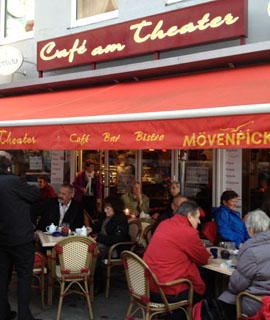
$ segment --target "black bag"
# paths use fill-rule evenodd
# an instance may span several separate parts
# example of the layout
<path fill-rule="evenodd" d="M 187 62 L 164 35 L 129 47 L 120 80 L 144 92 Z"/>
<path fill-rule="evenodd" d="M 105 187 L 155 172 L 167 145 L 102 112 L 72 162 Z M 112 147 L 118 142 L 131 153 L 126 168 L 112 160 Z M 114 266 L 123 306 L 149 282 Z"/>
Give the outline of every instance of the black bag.
<path fill-rule="evenodd" d="M 222 312 L 220 307 L 218 303 L 215 299 L 203 299 L 203 300 L 197 303 L 193 308 L 193 320 L 223 320 Z"/>

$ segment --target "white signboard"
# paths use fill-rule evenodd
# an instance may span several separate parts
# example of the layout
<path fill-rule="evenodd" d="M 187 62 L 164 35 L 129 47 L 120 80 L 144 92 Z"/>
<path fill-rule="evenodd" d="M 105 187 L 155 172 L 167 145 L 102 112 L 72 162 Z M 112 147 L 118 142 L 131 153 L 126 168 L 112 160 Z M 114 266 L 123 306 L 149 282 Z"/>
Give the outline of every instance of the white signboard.
<path fill-rule="evenodd" d="M 227 149 L 225 150 L 224 165 L 224 181 L 225 187 L 224 191 L 227 190 L 232 190 L 236 192 L 239 196 L 239 200 L 238 203 L 237 208 L 241 213 L 242 203 L 242 150 L 240 149 Z"/>
<path fill-rule="evenodd" d="M 3 47 L 1 48 L 0 49 L 0 75 L 10 75 L 17 71 L 21 66 L 23 62 L 23 56 L 22 54 L 17 48 L 13 47 Z"/>
<path fill-rule="evenodd" d="M 51 183 L 63 184 L 64 168 L 64 150 L 55 150 L 51 152 Z"/>
<path fill-rule="evenodd" d="M 29 169 L 32 170 L 42 170 L 42 157 L 38 156 L 30 156 L 29 161 L 29 167 L 30 165 Z"/>

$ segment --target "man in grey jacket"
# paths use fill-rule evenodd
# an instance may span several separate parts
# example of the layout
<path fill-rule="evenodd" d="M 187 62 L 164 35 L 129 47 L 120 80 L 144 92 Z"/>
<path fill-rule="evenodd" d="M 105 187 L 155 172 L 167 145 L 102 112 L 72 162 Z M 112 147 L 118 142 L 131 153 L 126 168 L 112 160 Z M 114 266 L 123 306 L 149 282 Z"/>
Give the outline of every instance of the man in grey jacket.
<path fill-rule="evenodd" d="M 17 280 L 18 286 L 17 290 L 18 308 L 18 320 L 34 320 L 29 307 L 31 288 L 32 275 L 34 263 L 34 229 L 31 221 L 29 207 L 30 203 L 39 199 L 40 193 L 39 189 L 35 186 L 27 184 L 27 182 L 11 173 L 11 160 L 10 155 L 6 152 L 0 150 L 0 285 L 0 319 L 5 320 L 15 319 L 16 315 L 16 311 L 11 311 L 8 299 L 8 289 L 11 278 L 12 270 L 14 265 L 17 275 Z"/>
<path fill-rule="evenodd" d="M 223 292 L 219 298 L 219 300 L 231 305 L 235 305 L 236 301 L 236 295 L 242 291 L 246 291 L 251 294 L 263 296 L 270 296 L 270 233 L 269 229 L 270 225 L 270 218 L 261 210 L 258 209 L 248 213 L 245 217 L 245 222 L 251 238 L 246 241 L 239 250 L 238 262 L 237 269 L 232 274 L 230 278 L 227 291 Z M 249 316 L 254 316 L 261 307 L 261 304 L 249 298 L 243 298 L 242 307 L 243 312 Z M 232 314 L 228 318 L 233 319 Z"/>

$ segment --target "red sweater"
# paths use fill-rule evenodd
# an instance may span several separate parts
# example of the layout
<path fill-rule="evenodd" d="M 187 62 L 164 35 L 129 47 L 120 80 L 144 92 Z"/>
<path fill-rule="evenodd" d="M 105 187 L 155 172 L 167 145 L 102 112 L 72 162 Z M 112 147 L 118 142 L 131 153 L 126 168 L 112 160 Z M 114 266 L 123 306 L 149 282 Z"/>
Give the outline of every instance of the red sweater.
<path fill-rule="evenodd" d="M 175 216 L 160 223 L 153 236 L 143 258 L 157 278 L 162 283 L 172 281 L 179 278 L 187 278 L 192 282 L 195 292 L 201 295 L 205 292 L 205 285 L 200 275 L 197 265 L 206 265 L 210 256 L 200 239 L 198 231 L 192 227 L 186 217 L 176 214 Z M 168 288 L 163 287 L 165 294 L 175 295 L 187 289 L 187 285 L 183 284 L 178 284 Z M 158 292 L 158 291 L 154 283 L 151 283 L 151 291 Z"/>
<path fill-rule="evenodd" d="M 53 188 L 53 187 L 48 184 L 46 184 L 42 190 L 41 188 L 41 192 L 40 199 L 42 200 L 56 197 L 56 194 Z"/>

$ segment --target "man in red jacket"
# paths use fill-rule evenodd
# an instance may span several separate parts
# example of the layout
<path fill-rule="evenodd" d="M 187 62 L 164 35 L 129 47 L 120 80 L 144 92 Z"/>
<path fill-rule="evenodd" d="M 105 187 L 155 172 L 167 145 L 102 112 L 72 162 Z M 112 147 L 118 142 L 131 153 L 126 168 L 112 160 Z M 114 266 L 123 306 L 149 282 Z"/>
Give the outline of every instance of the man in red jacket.
<path fill-rule="evenodd" d="M 161 283 L 168 282 L 181 278 L 187 278 L 192 282 L 194 290 L 194 303 L 200 300 L 205 291 L 205 284 L 200 275 L 197 265 L 206 265 L 210 256 L 200 239 L 198 231 L 196 230 L 200 221 L 200 209 L 194 201 L 186 201 L 181 204 L 173 217 L 162 222 L 160 224 L 153 236 L 143 258 L 157 278 Z M 187 285 L 181 283 L 173 286 L 163 288 L 169 302 L 173 302 L 187 299 Z M 151 283 L 151 294 L 154 301 L 161 302 L 157 289 L 153 283 Z M 169 319 L 181 319 L 182 310 L 175 310 Z"/>

